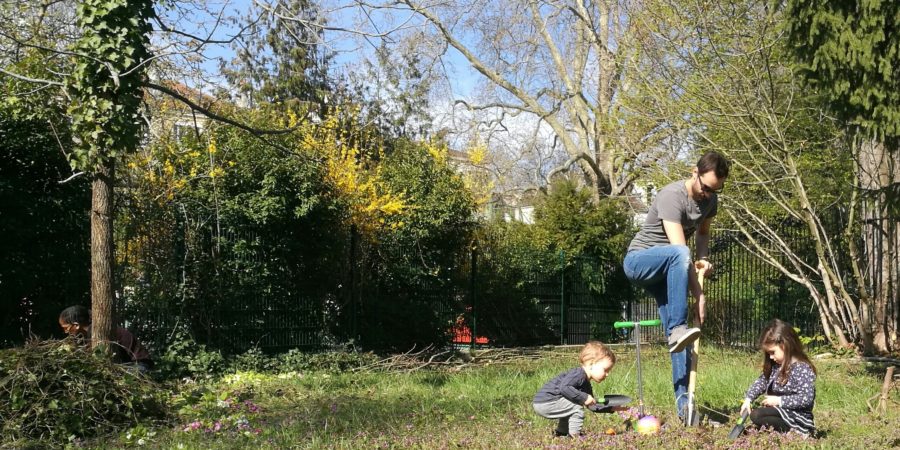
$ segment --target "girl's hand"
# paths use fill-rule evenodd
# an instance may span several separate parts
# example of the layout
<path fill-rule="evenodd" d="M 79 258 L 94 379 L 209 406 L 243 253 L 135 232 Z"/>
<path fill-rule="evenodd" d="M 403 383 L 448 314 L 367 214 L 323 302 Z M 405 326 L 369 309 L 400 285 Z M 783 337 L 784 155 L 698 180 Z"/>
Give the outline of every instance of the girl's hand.
<path fill-rule="evenodd" d="M 782 402 L 781 403 L 781 398 L 778 396 L 766 396 L 761 402 L 762 405 L 770 407 L 774 407 L 781 406 Z"/>
<path fill-rule="evenodd" d="M 598 402 L 590 395 L 588 395 L 588 397 L 584 404 L 584 406 L 590 406 Z"/>
<path fill-rule="evenodd" d="M 742 416 L 745 412 L 748 414 L 751 412 L 751 400 L 749 399 L 745 399 L 741 406 L 740 412 Z"/>

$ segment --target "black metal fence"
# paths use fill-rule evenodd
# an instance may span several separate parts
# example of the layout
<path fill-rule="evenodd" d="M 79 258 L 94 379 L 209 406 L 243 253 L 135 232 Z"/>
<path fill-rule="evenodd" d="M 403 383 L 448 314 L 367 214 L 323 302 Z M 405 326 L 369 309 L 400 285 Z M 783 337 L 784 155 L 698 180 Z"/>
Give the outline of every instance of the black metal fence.
<path fill-rule="evenodd" d="M 378 274 L 356 263 L 360 256 L 350 252 L 340 273 L 335 274 L 331 289 L 306 290 L 303 274 L 288 269 L 258 273 L 254 268 L 278 255 L 267 254 L 266 247 L 253 234 L 225 233 L 221 239 L 244 243 L 242 251 L 230 253 L 210 240 L 211 258 L 199 258 L 210 264 L 197 269 L 207 279 L 187 279 L 179 290 L 143 277 L 144 286 L 128 286 L 119 312 L 150 346 L 160 350 L 178 327 L 187 327 L 199 342 L 233 354 L 255 347 L 272 353 L 294 348 L 315 350 L 336 342 L 353 342 L 364 347 L 398 349 L 436 341 L 451 342 L 457 345 L 475 345 L 522 346 L 553 344 L 580 344 L 592 339 L 614 342 L 628 338 L 612 329 L 614 321 L 658 318 L 656 301 L 626 281 L 620 262 L 581 257 L 571 258 L 562 253 L 547 256 L 531 270 L 510 271 L 503 267 L 504 262 L 485 250 L 468 250 L 433 277 L 418 278 L 414 283 L 383 283 Z M 703 329 L 706 340 L 727 345 L 753 345 L 762 326 L 774 316 L 791 322 L 809 337 L 821 332 L 817 313 L 806 291 L 744 248 L 743 236 L 736 232 L 718 231 L 711 240 L 711 256 L 717 268 L 716 276 L 707 282 L 707 321 Z M 785 228 L 785 239 L 804 239 L 798 227 Z M 661 340 L 660 329 L 648 329 L 644 335 L 647 340 Z M 184 255 L 175 254 L 172 261 L 187 266 Z"/>
<path fill-rule="evenodd" d="M 705 282 L 704 292 L 706 296 L 706 318 L 703 328 L 704 339 L 721 345 L 740 346 L 755 346 L 760 332 L 771 319 L 778 318 L 789 322 L 805 336 L 815 336 L 823 333 L 817 310 L 807 290 L 786 276 L 773 266 L 759 258 L 747 249 L 749 243 L 741 232 L 728 230 L 715 232 L 710 243 L 710 254 L 715 270 L 715 277 Z M 637 293 L 627 315 L 630 320 L 646 320 L 658 317 L 656 301 L 643 293 Z M 805 236 L 799 224 L 784 223 L 780 228 L 783 238 L 794 243 L 804 243 Z M 661 330 L 653 327 L 642 334 L 648 339 L 662 340 Z M 691 316 L 696 312 L 692 299 Z M 800 248 L 799 253 L 812 250 Z"/>

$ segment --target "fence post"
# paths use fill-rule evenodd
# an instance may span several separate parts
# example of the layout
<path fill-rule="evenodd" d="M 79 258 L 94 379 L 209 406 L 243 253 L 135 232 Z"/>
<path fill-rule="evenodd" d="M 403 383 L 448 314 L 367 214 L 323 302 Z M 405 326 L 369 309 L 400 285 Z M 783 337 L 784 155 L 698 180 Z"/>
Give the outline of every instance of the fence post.
<path fill-rule="evenodd" d="M 560 293 L 560 341 L 561 345 L 566 345 L 567 341 L 566 330 L 566 321 L 565 298 L 565 273 L 566 269 L 565 262 L 565 251 L 560 249 L 561 284 Z"/>
<path fill-rule="evenodd" d="M 474 352 L 476 345 L 477 328 L 476 301 L 477 297 L 476 290 L 477 264 L 477 247 L 473 246 L 471 250 L 471 261 L 470 284 L 471 310 L 471 315 L 472 319 L 470 329 L 471 336 L 470 337 L 470 347 L 472 352 Z"/>
<path fill-rule="evenodd" d="M 357 259 L 357 231 L 355 225 L 351 225 L 350 230 L 349 273 L 349 278 L 348 289 L 350 308 L 350 322 L 349 326 L 350 330 L 349 334 L 357 343 L 361 343 L 361 337 L 359 334 L 360 309 L 356 297 L 356 285 L 357 273 L 356 269 Z"/>

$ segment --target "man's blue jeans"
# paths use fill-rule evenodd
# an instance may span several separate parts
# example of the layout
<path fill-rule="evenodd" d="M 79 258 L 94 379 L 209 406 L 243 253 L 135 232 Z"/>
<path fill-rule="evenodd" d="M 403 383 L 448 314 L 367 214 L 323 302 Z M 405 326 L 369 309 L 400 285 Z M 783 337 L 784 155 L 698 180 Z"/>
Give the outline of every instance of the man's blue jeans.
<path fill-rule="evenodd" d="M 688 272 L 691 262 L 690 251 L 686 245 L 664 245 L 629 252 L 624 259 L 624 268 L 626 276 L 633 284 L 643 287 L 656 299 L 661 322 L 667 339 L 675 327 L 687 324 L 688 306 Z M 678 415 L 682 416 L 687 402 L 686 393 L 687 391 L 691 346 L 680 352 L 671 354 L 673 385 Z"/>

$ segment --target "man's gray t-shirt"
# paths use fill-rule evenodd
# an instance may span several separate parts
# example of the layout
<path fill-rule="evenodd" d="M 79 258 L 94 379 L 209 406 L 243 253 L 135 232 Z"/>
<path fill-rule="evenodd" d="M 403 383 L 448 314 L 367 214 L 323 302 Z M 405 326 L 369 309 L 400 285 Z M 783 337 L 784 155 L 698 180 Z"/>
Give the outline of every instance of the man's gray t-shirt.
<path fill-rule="evenodd" d="M 650 208 L 643 226 L 631 242 L 628 251 L 644 249 L 656 246 L 669 245 L 670 243 L 663 227 L 663 220 L 680 223 L 684 230 L 685 240 L 689 239 L 703 220 L 716 215 L 717 211 L 717 196 L 712 194 L 705 200 L 699 202 L 690 197 L 685 186 L 685 180 L 679 180 L 671 183 L 662 188 L 653 202 Z"/>

